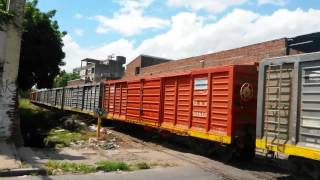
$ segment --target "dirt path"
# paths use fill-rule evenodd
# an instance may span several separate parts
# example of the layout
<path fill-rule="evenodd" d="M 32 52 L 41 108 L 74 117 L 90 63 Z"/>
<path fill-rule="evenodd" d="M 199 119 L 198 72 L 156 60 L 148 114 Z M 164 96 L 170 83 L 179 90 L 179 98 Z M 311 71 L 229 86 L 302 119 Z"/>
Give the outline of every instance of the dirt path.
<path fill-rule="evenodd" d="M 278 162 L 271 162 L 266 163 L 265 159 L 258 156 L 251 162 L 236 162 L 226 163 L 216 158 L 208 157 L 195 152 L 187 146 L 182 146 L 178 143 L 169 142 L 170 138 L 163 138 L 157 133 L 153 133 L 148 131 L 144 131 L 143 128 L 127 124 L 118 126 L 114 124 L 108 124 L 108 127 L 104 129 L 105 138 L 102 146 L 99 145 L 100 142 L 93 142 L 92 139 L 88 141 L 83 140 L 71 143 L 69 147 L 62 147 L 57 150 L 48 148 L 32 148 L 28 147 L 20 148 L 18 152 L 23 162 L 25 162 L 26 166 L 43 167 L 48 160 L 65 161 L 75 163 L 93 164 L 101 160 L 123 162 L 130 164 L 143 162 L 149 164 L 151 168 L 177 167 L 188 166 L 195 166 L 220 177 L 226 179 L 256 180 L 261 179 L 269 180 L 274 179 L 293 179 L 289 174 L 277 166 Z M 79 117 L 80 121 L 85 122 L 88 119 Z M 191 147 L 197 147 L 196 143 Z"/>
<path fill-rule="evenodd" d="M 169 156 L 174 157 L 189 164 L 193 164 L 200 168 L 218 175 L 226 179 L 239 180 L 237 179 L 248 180 L 259 180 L 264 179 L 268 180 L 275 179 L 289 179 L 293 178 L 285 171 L 280 169 L 275 166 L 271 165 L 265 163 L 263 159 L 256 158 L 251 162 L 242 162 L 230 164 L 226 164 L 222 162 L 203 156 L 191 153 L 180 151 L 174 150 L 155 143 L 149 142 L 144 141 L 126 134 L 112 130 L 113 133 L 117 135 L 123 139 L 127 142 L 135 142 L 149 148 L 154 150 L 168 155 Z"/>

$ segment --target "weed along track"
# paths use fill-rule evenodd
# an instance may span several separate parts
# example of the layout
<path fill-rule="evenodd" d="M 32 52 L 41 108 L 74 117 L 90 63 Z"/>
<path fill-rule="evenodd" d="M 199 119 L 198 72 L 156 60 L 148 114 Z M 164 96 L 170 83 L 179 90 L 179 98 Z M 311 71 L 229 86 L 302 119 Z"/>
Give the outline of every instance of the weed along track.
<path fill-rule="evenodd" d="M 64 114 L 57 112 L 52 112 L 39 107 L 34 106 L 26 100 L 21 100 L 20 106 L 23 110 L 21 117 L 24 129 L 25 138 L 29 138 L 31 133 L 33 137 L 41 133 L 42 136 L 37 143 L 30 143 L 28 147 L 19 148 L 19 155 L 25 167 L 37 167 L 46 169 L 48 175 L 82 174 L 98 172 L 99 171 L 105 172 L 118 171 L 133 171 L 161 167 L 163 168 L 177 165 L 172 163 L 179 160 L 166 156 L 162 153 L 146 147 L 139 143 L 132 141 L 128 141 L 118 134 L 104 127 L 101 128 L 101 136 L 99 140 L 95 139 L 96 134 L 95 125 L 88 122 L 88 117 L 76 115 Z M 31 120 L 37 126 L 27 126 L 26 121 Z M 146 157 L 145 154 L 151 154 Z"/>

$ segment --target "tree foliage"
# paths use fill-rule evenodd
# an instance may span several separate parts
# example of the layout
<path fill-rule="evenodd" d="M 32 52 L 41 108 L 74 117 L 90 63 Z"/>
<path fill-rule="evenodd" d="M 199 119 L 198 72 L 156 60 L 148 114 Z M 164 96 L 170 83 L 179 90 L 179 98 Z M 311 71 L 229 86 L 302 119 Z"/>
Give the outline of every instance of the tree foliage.
<path fill-rule="evenodd" d="M 62 72 L 54 79 L 54 87 L 62 87 L 67 86 L 67 82 L 71 80 L 79 79 L 80 77 L 78 73 L 68 73 L 64 71 L 60 71 Z"/>
<path fill-rule="evenodd" d="M 10 22 L 13 18 L 13 13 L 9 12 L 7 9 L 7 0 L 0 0 L 0 30 L 4 30 L 4 26 Z"/>
<path fill-rule="evenodd" d="M 26 3 L 24 16 L 24 20 L 23 24 L 24 30 L 22 36 L 22 40 L 20 56 L 20 60 L 18 81 L 20 89 L 28 89 L 36 84 L 38 88 L 51 88 L 53 85 L 53 81 L 55 77 L 59 74 L 60 70 L 60 66 L 66 65 L 63 61 L 65 54 L 62 49 L 63 45 L 62 37 L 67 33 L 65 32 L 61 32 L 58 25 L 57 21 L 51 19 L 55 16 L 56 11 L 52 10 L 48 12 L 42 12 L 36 7 L 38 2 L 37 0 L 33 0 Z"/>

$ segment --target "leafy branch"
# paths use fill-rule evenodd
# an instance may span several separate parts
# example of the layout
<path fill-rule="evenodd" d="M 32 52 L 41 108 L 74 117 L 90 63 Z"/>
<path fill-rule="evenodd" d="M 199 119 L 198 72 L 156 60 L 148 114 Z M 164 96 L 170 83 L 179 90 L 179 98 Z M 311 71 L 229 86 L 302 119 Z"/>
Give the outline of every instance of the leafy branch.
<path fill-rule="evenodd" d="M 0 0 L 0 30 L 4 30 L 4 26 L 8 24 L 13 19 L 14 15 L 13 13 L 8 11 L 7 8 L 7 0 Z"/>

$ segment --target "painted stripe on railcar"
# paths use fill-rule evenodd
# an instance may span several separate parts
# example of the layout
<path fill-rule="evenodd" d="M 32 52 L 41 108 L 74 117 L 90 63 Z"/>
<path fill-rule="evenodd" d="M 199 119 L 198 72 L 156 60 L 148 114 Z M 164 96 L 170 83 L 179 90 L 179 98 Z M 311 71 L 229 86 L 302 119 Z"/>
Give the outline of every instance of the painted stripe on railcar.
<path fill-rule="evenodd" d="M 299 156 L 315 160 L 320 160 L 320 150 L 318 149 L 304 147 L 290 144 L 286 144 L 279 146 L 274 145 L 272 146 L 266 146 L 266 142 L 265 139 L 256 139 L 256 147 L 261 149 L 268 150 L 276 152 L 279 152 L 290 155 Z"/>

